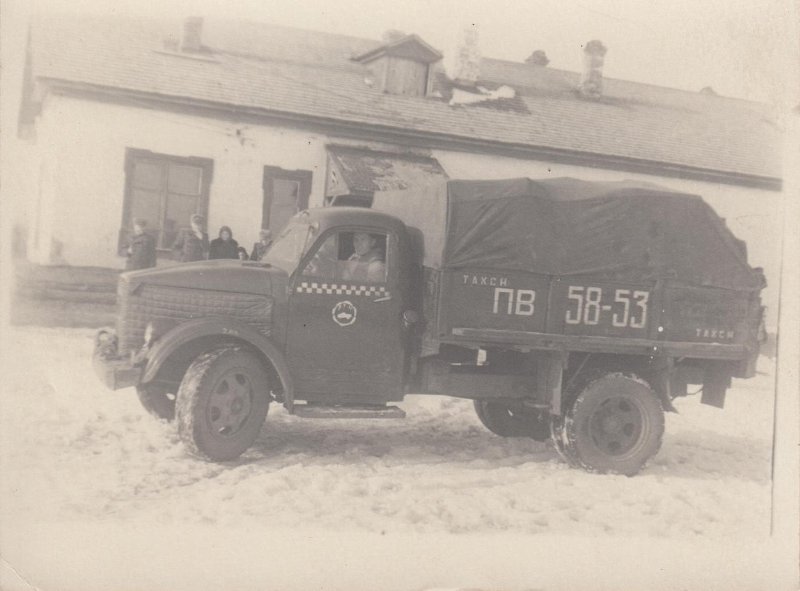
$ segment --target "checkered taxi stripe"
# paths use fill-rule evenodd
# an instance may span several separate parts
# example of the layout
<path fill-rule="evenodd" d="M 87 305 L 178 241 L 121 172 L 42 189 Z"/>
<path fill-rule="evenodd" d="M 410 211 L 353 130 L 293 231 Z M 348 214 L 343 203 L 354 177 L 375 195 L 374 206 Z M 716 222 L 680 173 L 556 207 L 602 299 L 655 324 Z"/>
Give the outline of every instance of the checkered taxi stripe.
<path fill-rule="evenodd" d="M 296 289 L 297 293 L 321 294 L 332 295 L 347 295 L 373 297 L 378 296 L 385 297 L 390 295 L 385 286 L 377 286 L 337 284 L 310 282 L 301 282 Z"/>

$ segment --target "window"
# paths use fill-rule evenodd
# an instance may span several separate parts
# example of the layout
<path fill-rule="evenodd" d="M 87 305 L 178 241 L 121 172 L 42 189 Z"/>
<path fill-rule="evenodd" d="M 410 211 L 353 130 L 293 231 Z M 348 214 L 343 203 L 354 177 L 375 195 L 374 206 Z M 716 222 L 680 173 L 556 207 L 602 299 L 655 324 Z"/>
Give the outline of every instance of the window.
<path fill-rule="evenodd" d="M 386 84 L 385 93 L 394 94 L 413 96 L 425 96 L 428 82 L 428 65 L 414 60 L 395 57 L 388 59 L 386 77 Z"/>
<path fill-rule="evenodd" d="M 264 193 L 262 215 L 262 228 L 270 229 L 275 236 L 281 231 L 291 217 L 298 212 L 307 208 L 311 187 L 312 175 L 311 171 L 298 170 L 292 171 L 282 169 L 277 167 L 264 166 L 263 189 Z"/>
<path fill-rule="evenodd" d="M 134 218 L 146 219 L 148 230 L 156 239 L 156 245 L 159 250 L 169 250 L 181 227 L 189 226 L 189 217 L 194 213 L 206 214 L 213 164 L 212 160 L 197 158 L 187 158 L 157 154 L 148 151 L 129 149 L 126 156 L 126 188 L 120 244 L 124 246 L 131 231 L 131 225 Z"/>
<path fill-rule="evenodd" d="M 350 231 L 331 234 L 320 246 L 303 271 L 302 275 L 328 281 L 340 281 L 378 283 L 387 282 L 387 235 L 382 233 Z"/>

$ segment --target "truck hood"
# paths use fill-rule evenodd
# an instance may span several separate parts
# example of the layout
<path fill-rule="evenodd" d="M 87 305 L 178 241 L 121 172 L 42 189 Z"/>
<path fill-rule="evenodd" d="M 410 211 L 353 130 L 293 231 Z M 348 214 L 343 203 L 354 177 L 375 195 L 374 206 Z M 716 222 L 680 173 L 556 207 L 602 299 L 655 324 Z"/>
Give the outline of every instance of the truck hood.
<path fill-rule="evenodd" d="M 194 289 L 276 296 L 279 300 L 284 299 L 288 276 L 285 271 L 269 265 L 256 262 L 233 260 L 213 260 L 196 262 L 143 270 L 127 272 L 122 274 L 123 279 L 129 283 L 131 291 L 142 284 Z"/>

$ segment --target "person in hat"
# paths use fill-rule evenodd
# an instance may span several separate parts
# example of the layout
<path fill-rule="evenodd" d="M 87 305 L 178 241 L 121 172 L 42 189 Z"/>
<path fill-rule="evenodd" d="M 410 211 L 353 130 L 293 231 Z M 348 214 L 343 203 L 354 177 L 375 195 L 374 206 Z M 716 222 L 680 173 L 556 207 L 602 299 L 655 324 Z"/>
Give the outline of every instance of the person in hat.
<path fill-rule="evenodd" d="M 209 259 L 239 259 L 238 250 L 239 246 L 237 241 L 233 239 L 232 231 L 229 226 L 222 226 L 219 231 L 218 237 L 211 241 L 209 248 Z"/>
<path fill-rule="evenodd" d="M 249 260 L 260 261 L 272 245 L 272 232 L 268 229 L 262 229 L 259 233 L 259 241 L 254 244 Z"/>
<path fill-rule="evenodd" d="M 172 247 L 174 257 L 181 262 L 187 262 L 203 260 L 208 257 L 209 247 L 208 235 L 204 231 L 204 217 L 198 214 L 193 214 L 190 219 L 190 227 L 181 229 Z"/>
<path fill-rule="evenodd" d="M 130 237 L 127 248 L 127 258 L 125 266 L 125 270 L 134 270 L 150 268 L 156 266 L 156 249 L 154 237 L 146 231 L 147 224 L 146 220 L 136 217 L 133 221 L 133 235 Z"/>

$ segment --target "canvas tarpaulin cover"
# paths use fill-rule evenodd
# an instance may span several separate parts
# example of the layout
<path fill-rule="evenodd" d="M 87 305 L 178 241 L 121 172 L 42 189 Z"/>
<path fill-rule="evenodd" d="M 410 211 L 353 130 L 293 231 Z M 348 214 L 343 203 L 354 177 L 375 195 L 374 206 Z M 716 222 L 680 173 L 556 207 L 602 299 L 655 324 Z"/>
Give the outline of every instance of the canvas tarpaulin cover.
<path fill-rule="evenodd" d="M 470 181 L 458 180 L 429 184 L 412 190 L 377 192 L 372 207 L 399 216 L 423 242 L 425 266 L 441 269 L 476 268 L 537 273 L 560 276 L 591 275 L 633 281 L 665 279 L 696 286 L 709 286 L 745 291 L 760 290 L 763 286 L 763 274 L 747 265 L 745 245 L 728 230 L 724 222 L 700 197 L 676 192 L 651 184 L 631 181 L 609 182 L 590 182 L 569 178 L 537 180 L 517 178 L 504 180 Z"/>

